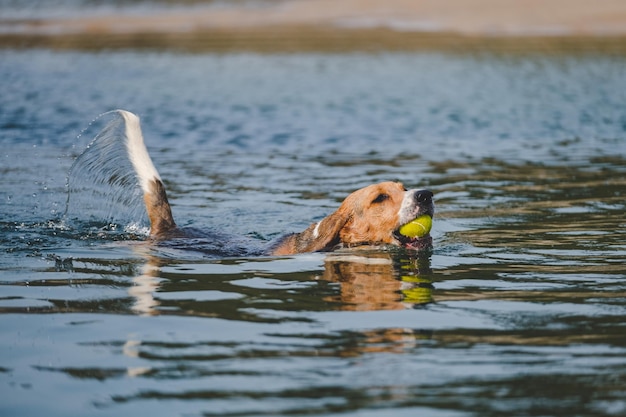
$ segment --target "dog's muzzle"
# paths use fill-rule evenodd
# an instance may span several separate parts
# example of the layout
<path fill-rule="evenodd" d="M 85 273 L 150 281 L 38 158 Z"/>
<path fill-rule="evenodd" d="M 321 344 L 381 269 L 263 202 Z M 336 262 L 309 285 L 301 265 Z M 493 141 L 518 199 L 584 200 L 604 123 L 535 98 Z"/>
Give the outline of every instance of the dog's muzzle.
<path fill-rule="evenodd" d="M 417 190 L 413 197 L 417 206 L 419 207 L 418 215 L 428 214 L 432 217 L 434 213 L 433 195 L 434 195 L 432 191 L 424 189 L 425 190 Z"/>

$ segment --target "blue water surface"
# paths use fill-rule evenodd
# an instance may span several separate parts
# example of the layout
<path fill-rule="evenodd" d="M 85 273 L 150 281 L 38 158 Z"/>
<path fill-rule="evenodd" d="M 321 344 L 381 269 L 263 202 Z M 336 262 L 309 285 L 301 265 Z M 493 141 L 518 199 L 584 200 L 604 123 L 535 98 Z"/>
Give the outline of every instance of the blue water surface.
<path fill-rule="evenodd" d="M 457 55 L 434 53 L 261 54 L 181 54 L 161 52 L 64 52 L 8 49 L 0 51 L 0 319 L 0 415 L 94 416 L 135 414 L 201 416 L 317 415 L 324 416 L 416 415 L 437 416 L 617 416 L 626 413 L 626 316 L 624 191 L 626 187 L 626 64 L 624 57 L 584 55 Z M 107 189 L 92 187 L 89 199 L 72 199 L 71 216 L 66 216 L 68 169 L 106 121 L 102 113 L 121 107 L 141 116 L 147 146 L 167 188 L 177 221 L 184 226 L 209 228 L 264 244 L 285 233 L 301 230 L 334 210 L 349 192 L 376 181 L 400 180 L 410 187 L 427 187 L 435 191 L 434 251 L 420 254 L 380 247 L 284 257 L 221 257 L 195 251 L 193 247 L 153 246 L 146 241 L 146 218 L 129 207 L 112 206 Z"/>

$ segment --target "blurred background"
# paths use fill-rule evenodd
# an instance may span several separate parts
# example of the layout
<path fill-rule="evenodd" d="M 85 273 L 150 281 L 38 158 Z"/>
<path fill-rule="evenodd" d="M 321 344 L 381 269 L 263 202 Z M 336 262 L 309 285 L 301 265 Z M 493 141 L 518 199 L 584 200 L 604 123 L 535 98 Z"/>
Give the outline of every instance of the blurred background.
<path fill-rule="evenodd" d="M 621 36 L 626 32 L 626 6 L 620 0 L 600 0 L 592 3 L 581 0 L 452 0 L 443 2 L 432 0 L 392 0 L 384 1 L 362 0 L 192 0 L 183 1 L 151 0 L 55 0 L 49 1 L 27 0 L 1 0 L 0 41 L 4 45 L 27 46 L 49 46 L 57 48 L 83 48 L 164 47 L 181 50 L 318 50 L 331 51 L 356 49 L 375 50 L 445 49 L 460 50 L 489 47 L 502 49 L 537 48 L 624 50 Z"/>

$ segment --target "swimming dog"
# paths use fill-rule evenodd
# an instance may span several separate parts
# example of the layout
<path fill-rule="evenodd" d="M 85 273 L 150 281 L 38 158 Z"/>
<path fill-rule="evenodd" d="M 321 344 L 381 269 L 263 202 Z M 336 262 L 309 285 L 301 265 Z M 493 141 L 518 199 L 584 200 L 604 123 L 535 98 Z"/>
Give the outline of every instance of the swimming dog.
<path fill-rule="evenodd" d="M 429 234 L 419 238 L 409 238 L 399 233 L 399 229 L 419 216 L 426 214 L 432 217 L 434 213 L 433 193 L 425 189 L 414 189 L 408 190 L 399 182 L 382 182 L 361 188 L 347 196 L 336 211 L 299 233 L 288 234 L 279 239 L 268 247 L 267 253 L 274 255 L 287 255 L 307 252 L 330 251 L 338 247 L 349 247 L 361 245 L 375 245 L 382 244 L 399 246 L 418 250 L 431 247 L 432 240 Z M 142 191 L 146 209 L 150 222 L 150 234 L 153 239 L 162 241 L 172 237 L 179 237 L 185 233 L 176 225 L 162 180 L 152 161 L 144 143 L 139 117 L 132 113 L 124 110 L 118 110 L 125 123 L 125 139 L 126 149 Z"/>

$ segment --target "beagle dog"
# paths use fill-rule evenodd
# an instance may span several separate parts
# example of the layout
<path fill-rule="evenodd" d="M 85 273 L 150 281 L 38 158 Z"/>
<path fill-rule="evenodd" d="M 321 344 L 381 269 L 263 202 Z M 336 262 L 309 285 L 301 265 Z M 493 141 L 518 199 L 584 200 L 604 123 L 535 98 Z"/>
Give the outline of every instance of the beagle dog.
<path fill-rule="evenodd" d="M 271 252 L 276 255 L 285 255 L 304 252 L 327 251 L 337 247 L 379 244 L 386 244 L 403 246 L 415 249 L 424 249 L 433 242 L 429 235 L 419 238 L 407 238 L 397 231 L 403 225 L 424 214 L 433 216 L 434 210 L 432 199 L 433 193 L 428 190 L 408 190 L 399 182 L 384 182 L 364 187 L 348 195 L 336 211 L 318 222 L 311 225 L 302 232 L 288 235 L 279 240 Z"/>
<path fill-rule="evenodd" d="M 431 247 L 432 240 L 429 234 L 420 238 L 408 238 L 397 232 L 401 227 L 423 214 L 434 215 L 434 208 L 431 191 L 423 189 L 406 190 L 400 182 L 383 182 L 367 186 L 354 192 L 347 197 L 336 211 L 318 222 L 311 225 L 303 232 L 286 235 L 271 245 L 267 253 L 274 255 L 287 255 L 308 252 L 329 251 L 341 246 L 348 247 L 360 245 L 388 244 L 419 250 Z M 151 236 L 159 241 L 184 234 L 175 223 L 164 185 L 145 147 L 138 117 L 129 111 L 118 110 L 125 123 L 125 136 L 126 149 L 142 190 L 151 228 Z"/>

